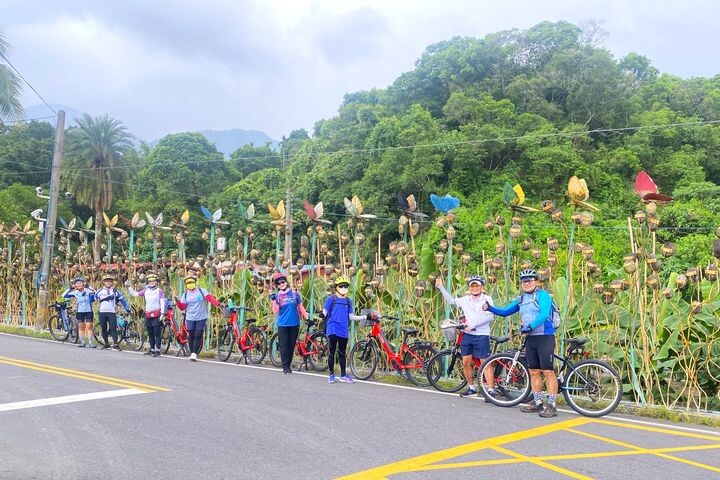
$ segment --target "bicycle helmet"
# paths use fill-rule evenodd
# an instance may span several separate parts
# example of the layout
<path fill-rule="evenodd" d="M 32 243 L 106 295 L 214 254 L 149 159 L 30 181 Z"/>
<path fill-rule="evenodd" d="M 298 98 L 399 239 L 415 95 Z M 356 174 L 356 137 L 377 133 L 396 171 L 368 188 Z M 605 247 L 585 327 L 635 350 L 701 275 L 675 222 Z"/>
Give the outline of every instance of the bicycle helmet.
<path fill-rule="evenodd" d="M 525 279 L 533 279 L 537 280 L 538 278 L 538 273 L 533 269 L 525 269 L 520 272 L 520 273 L 519 277 L 521 281 Z"/>
<path fill-rule="evenodd" d="M 485 278 L 481 276 L 477 275 L 474 275 L 469 277 L 467 281 L 467 285 L 469 286 L 474 283 L 477 283 L 484 286 L 485 284 Z"/>
<path fill-rule="evenodd" d="M 184 283 L 193 282 L 197 282 L 197 278 L 193 275 L 186 275 L 184 278 Z"/>
<path fill-rule="evenodd" d="M 151 273 L 146 276 L 146 280 L 148 283 L 151 282 L 155 282 L 157 281 L 157 277 L 156 275 Z"/>
<path fill-rule="evenodd" d="M 272 277 L 272 281 L 274 285 L 278 285 L 279 282 L 283 281 L 287 282 L 287 278 L 286 275 L 281 272 L 275 272 Z"/>
<path fill-rule="evenodd" d="M 335 281 L 335 284 L 336 288 L 343 286 L 345 287 L 349 287 L 350 282 L 348 278 L 343 276 L 339 276 Z"/>
<path fill-rule="evenodd" d="M 85 281 L 84 278 L 80 277 L 77 277 L 72 280 L 71 284 L 74 285 L 78 283 L 83 283 L 84 285 Z"/>
<path fill-rule="evenodd" d="M 115 279 L 114 275 L 107 273 L 105 275 L 104 273 L 102 280 L 104 281 L 108 280 L 111 281 L 115 281 Z"/>

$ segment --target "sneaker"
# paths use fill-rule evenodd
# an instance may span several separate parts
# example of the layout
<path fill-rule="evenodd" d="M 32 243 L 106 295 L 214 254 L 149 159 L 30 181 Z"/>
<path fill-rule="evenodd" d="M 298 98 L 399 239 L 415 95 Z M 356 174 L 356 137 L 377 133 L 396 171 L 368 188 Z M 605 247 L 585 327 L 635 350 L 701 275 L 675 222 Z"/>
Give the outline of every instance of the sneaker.
<path fill-rule="evenodd" d="M 101 350 L 106 350 L 112 347 L 109 346 L 111 345 L 106 344 L 101 347 Z"/>
<path fill-rule="evenodd" d="M 198 360 L 197 354 L 195 353 L 191 353 L 189 359 L 194 362 Z"/>
<path fill-rule="evenodd" d="M 477 395 L 477 391 L 475 389 L 468 387 L 466 390 L 461 393 L 460 394 L 461 397 L 471 397 Z"/>
<path fill-rule="evenodd" d="M 86 348 L 93 348 L 91 349 L 97 348 L 94 344 L 90 343 L 89 342 L 86 346 L 88 347 Z"/>
<path fill-rule="evenodd" d="M 351 384 L 355 382 L 350 376 L 346 374 L 346 375 L 340 377 L 340 382 L 345 383 L 349 383 Z"/>
<path fill-rule="evenodd" d="M 538 404 L 539 403 L 532 402 L 531 404 L 524 406 L 519 410 L 524 413 L 537 413 L 543 411 L 543 405 L 542 403 Z"/>
<path fill-rule="evenodd" d="M 154 351 L 152 356 L 155 357 L 159 357 L 161 354 L 159 350 L 156 350 Z"/>
<path fill-rule="evenodd" d="M 85 343 L 79 343 L 77 346 L 77 347 L 82 348 L 86 347 L 85 346 Z"/>
<path fill-rule="evenodd" d="M 550 404 L 549 403 L 541 413 L 539 413 L 539 416 L 545 418 L 549 418 L 557 416 L 557 410 L 555 405 Z"/>
<path fill-rule="evenodd" d="M 112 349 L 116 350 L 117 351 L 121 351 L 121 349 L 119 345 L 115 344 L 116 345 L 113 345 Z"/>
<path fill-rule="evenodd" d="M 336 383 L 336 378 L 334 374 L 330 374 L 329 376 L 328 383 Z"/>
<path fill-rule="evenodd" d="M 146 352 L 142 354 L 145 356 L 149 356 L 153 355 L 153 350 L 149 350 Z"/>
<path fill-rule="evenodd" d="M 484 402 L 487 403 L 491 403 L 491 401 L 489 397 L 495 398 L 496 396 L 496 392 L 493 390 L 489 390 L 485 392 L 485 397 Z"/>
<path fill-rule="evenodd" d="M 290 372 L 291 371 L 287 369 L 283 369 L 283 372 L 281 372 L 285 375 L 289 374 Z"/>

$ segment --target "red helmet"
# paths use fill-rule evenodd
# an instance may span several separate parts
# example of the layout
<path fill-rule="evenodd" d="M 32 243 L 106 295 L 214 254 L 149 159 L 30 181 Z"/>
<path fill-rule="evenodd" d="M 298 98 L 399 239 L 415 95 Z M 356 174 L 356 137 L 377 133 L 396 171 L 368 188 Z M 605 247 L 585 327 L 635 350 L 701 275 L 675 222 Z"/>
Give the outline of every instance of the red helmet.
<path fill-rule="evenodd" d="M 272 276 L 272 281 L 274 285 L 278 285 L 279 282 L 283 281 L 287 282 L 287 278 L 286 275 L 281 272 L 275 272 Z"/>

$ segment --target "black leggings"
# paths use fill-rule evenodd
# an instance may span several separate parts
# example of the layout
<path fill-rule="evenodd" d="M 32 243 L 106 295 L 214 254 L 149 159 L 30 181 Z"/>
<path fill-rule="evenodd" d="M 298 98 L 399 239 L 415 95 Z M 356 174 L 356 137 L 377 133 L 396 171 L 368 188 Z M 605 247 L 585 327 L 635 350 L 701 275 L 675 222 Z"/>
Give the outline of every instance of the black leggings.
<path fill-rule="evenodd" d="M 341 376 L 346 376 L 346 350 L 348 338 L 339 337 L 333 334 L 328 336 L 329 342 L 329 356 L 328 361 L 329 371 L 330 375 L 334 373 L 334 362 L 336 350 L 338 355 L 338 361 Z"/>
<path fill-rule="evenodd" d="M 189 344 L 190 352 L 192 353 L 199 354 L 202 348 L 203 344 L 203 338 L 204 328 L 200 328 L 192 330 L 188 330 Z"/>
<path fill-rule="evenodd" d="M 108 325 L 109 327 L 109 332 L 113 340 L 113 344 L 116 345 L 118 344 L 117 330 L 117 322 L 115 313 L 107 312 L 100 312 L 98 316 L 101 328 L 103 341 L 104 341 L 105 345 L 109 345 L 108 336 Z"/>
<path fill-rule="evenodd" d="M 278 342 L 283 370 L 284 371 L 290 371 L 294 352 L 299 330 L 299 326 L 293 326 L 291 327 L 278 327 Z"/>
<path fill-rule="evenodd" d="M 158 318 L 154 318 L 150 319 L 146 318 L 146 329 L 148 334 L 150 345 L 150 350 L 160 350 L 161 346 L 161 334 L 162 328 L 160 320 Z"/>

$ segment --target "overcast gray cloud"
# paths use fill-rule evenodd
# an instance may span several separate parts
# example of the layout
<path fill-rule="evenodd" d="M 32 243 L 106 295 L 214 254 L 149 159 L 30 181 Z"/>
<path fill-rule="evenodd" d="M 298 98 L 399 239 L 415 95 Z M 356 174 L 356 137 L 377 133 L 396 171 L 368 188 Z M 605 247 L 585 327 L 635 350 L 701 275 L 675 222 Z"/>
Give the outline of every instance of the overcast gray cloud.
<path fill-rule="evenodd" d="M 507 0 L 385 1 L 281 0 L 271 1 L 205 0 L 201 2 L 178 0 L 127 1 L 90 1 L 0 0 L 0 26 L 11 44 L 11 58 L 22 73 L 49 102 L 68 105 L 91 114 L 108 114 L 123 121 L 136 136 L 149 140 L 177 131 L 238 128 L 263 130 L 277 139 L 295 128 L 311 128 L 315 121 L 334 115 L 345 93 L 389 85 L 399 74 L 410 69 L 427 45 L 458 35 L 483 36 L 492 32 L 514 28 L 527 28 L 543 20 L 600 21 L 609 35 L 604 45 L 618 58 L 632 51 L 647 55 L 659 70 L 684 77 L 717 75 L 720 68 L 716 20 L 720 17 L 720 2 L 705 0 L 613 0 L 580 2 L 567 0 Z M 28 88 L 24 96 L 25 105 L 40 103 Z"/>

